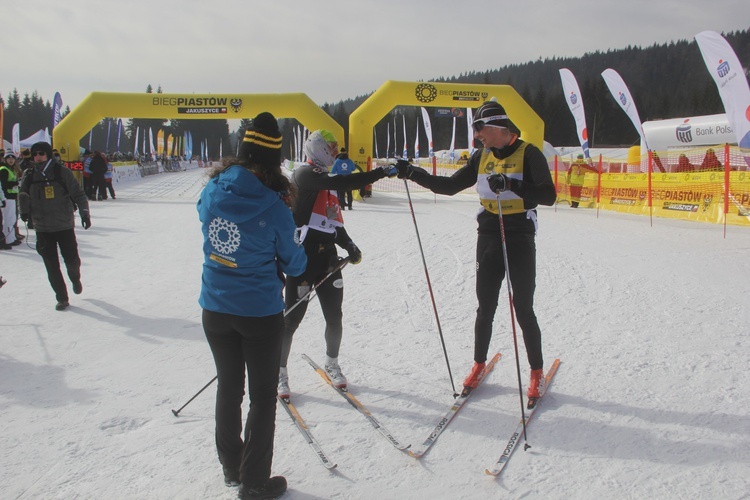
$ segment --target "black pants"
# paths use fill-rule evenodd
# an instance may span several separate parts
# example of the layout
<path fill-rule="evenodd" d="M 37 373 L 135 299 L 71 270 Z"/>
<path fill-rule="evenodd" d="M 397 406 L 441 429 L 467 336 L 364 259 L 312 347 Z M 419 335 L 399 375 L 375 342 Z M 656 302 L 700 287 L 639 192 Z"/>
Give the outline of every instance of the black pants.
<path fill-rule="evenodd" d="M 230 470 L 239 470 L 241 482 L 245 485 L 254 486 L 261 485 L 270 477 L 274 443 L 277 389 L 281 343 L 283 330 L 283 313 L 265 317 L 243 317 L 204 310 L 202 317 L 204 331 L 215 361 L 218 380 L 215 415 L 216 423 L 215 439 L 220 462 Z M 242 439 L 242 406 L 245 384 L 245 373 L 247 374 L 250 405 Z"/>
<path fill-rule="evenodd" d="M 506 233 L 506 239 L 514 308 L 518 323 L 522 331 L 528 359 L 531 369 L 543 369 L 543 361 L 541 341 L 541 332 L 533 308 L 536 272 L 535 237 L 534 233 Z M 479 234 L 477 244 L 476 294 L 478 301 L 477 315 L 475 325 L 475 345 L 474 360 L 481 363 L 486 361 L 492 333 L 492 325 L 498 303 L 499 294 L 505 273 L 501 236 L 497 234 Z"/>
<path fill-rule="evenodd" d="M 69 279 L 74 283 L 80 281 L 80 272 L 81 262 L 78 252 L 75 232 L 72 228 L 67 230 L 54 232 L 36 232 L 36 251 L 42 256 L 50 284 L 55 292 L 57 301 L 68 301 L 68 293 L 65 281 L 61 271 L 58 253 L 58 247 L 63 258 Z"/>
<path fill-rule="evenodd" d="M 326 323 L 325 332 L 326 354 L 333 358 L 338 357 L 343 333 L 342 319 L 343 287 L 342 275 L 339 270 L 317 288 L 316 292 Z M 321 252 L 307 251 L 308 263 L 305 273 L 299 277 L 287 277 L 285 297 L 286 308 L 288 309 L 298 301 L 299 297 L 304 296 L 311 286 L 324 277 L 336 262 L 337 254 L 335 248 L 330 248 Z M 308 303 L 304 301 L 288 314 L 285 319 L 284 338 L 281 357 L 281 366 L 286 367 L 291 348 L 293 336 L 305 315 Z"/>
<path fill-rule="evenodd" d="M 350 209 L 352 208 L 353 196 L 353 192 L 350 190 L 338 190 L 337 193 L 339 203 L 342 208 L 347 207 Z M 348 203 L 347 201 L 348 198 Z"/>

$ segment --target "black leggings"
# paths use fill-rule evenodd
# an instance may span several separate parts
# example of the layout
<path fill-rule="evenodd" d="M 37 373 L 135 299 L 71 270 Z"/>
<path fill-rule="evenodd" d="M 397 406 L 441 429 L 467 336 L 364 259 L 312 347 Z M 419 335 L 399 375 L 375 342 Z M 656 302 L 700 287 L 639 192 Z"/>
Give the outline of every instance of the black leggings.
<path fill-rule="evenodd" d="M 216 424 L 215 439 L 220 462 L 230 470 L 239 470 L 241 483 L 254 487 L 263 484 L 270 476 L 273 455 L 279 362 L 283 329 L 283 313 L 265 317 L 243 317 L 204 310 L 202 318 L 204 331 L 215 361 L 218 379 L 215 414 Z M 245 373 L 247 373 L 250 405 L 244 430 L 244 442 L 242 436 L 242 404 L 245 386 Z"/>
<path fill-rule="evenodd" d="M 55 292 L 57 301 L 68 301 L 68 293 L 65 281 L 61 271 L 58 253 L 58 247 L 65 264 L 68 276 L 73 283 L 80 281 L 80 270 L 81 262 L 78 252 L 75 232 L 72 228 L 67 230 L 52 232 L 36 232 L 36 250 L 43 259 L 50 284 Z"/>
<path fill-rule="evenodd" d="M 322 284 L 318 287 L 316 292 L 326 323 L 325 332 L 326 354 L 333 358 L 338 357 L 342 340 L 343 328 L 342 323 L 343 283 L 341 271 L 337 271 Z M 311 285 L 316 283 L 328 273 L 337 256 L 336 248 L 331 248 L 321 253 L 308 253 L 308 264 L 305 273 L 298 277 L 287 277 L 285 299 L 287 310 L 296 303 L 309 289 Z M 286 367 L 291 348 L 293 336 L 305 315 L 307 308 L 308 302 L 304 301 L 286 316 L 284 337 L 281 358 L 281 366 Z"/>
<path fill-rule="evenodd" d="M 543 369 L 541 333 L 533 308 L 536 271 L 535 235 L 531 233 L 506 233 L 506 241 L 514 307 L 517 321 L 522 331 L 528 359 L 531 369 Z M 479 234 L 477 244 L 476 292 L 478 305 L 475 327 L 475 343 L 474 360 L 481 363 L 486 361 L 492 333 L 492 325 L 498 303 L 499 294 L 505 273 L 505 268 L 500 234 Z"/>

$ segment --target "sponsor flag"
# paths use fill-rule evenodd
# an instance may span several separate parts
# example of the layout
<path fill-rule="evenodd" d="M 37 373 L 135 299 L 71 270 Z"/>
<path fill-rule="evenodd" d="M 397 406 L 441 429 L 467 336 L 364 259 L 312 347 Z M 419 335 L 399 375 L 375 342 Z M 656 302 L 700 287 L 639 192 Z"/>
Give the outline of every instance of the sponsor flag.
<path fill-rule="evenodd" d="M 111 129 L 112 119 L 106 118 L 107 126 L 107 133 L 105 143 L 105 152 L 109 152 L 109 145 L 110 135 Z"/>
<path fill-rule="evenodd" d="M 390 124 L 388 121 L 387 126 L 387 133 L 386 152 L 386 158 L 389 158 L 390 146 Z"/>
<path fill-rule="evenodd" d="M 614 70 L 610 68 L 601 73 L 612 95 L 631 120 L 639 134 L 641 139 L 641 153 L 643 154 L 648 148 L 637 109 L 630 93 L 625 83 L 619 74 Z"/>
<path fill-rule="evenodd" d="M 4 105 L 0 103 L 0 145 L 4 145 L 4 139 L 3 135 L 4 125 Z"/>
<path fill-rule="evenodd" d="M 584 158 L 590 159 L 588 135 L 583 102 L 580 90 L 576 79 L 572 72 L 566 68 L 559 69 L 564 93 L 570 111 L 574 118 L 576 124 L 578 139 L 583 150 Z"/>
<path fill-rule="evenodd" d="M 149 134 L 148 132 L 149 139 L 149 143 L 150 153 L 152 157 L 156 155 L 156 150 L 154 146 L 153 135 L 152 128 L 149 128 Z"/>
<path fill-rule="evenodd" d="M 375 127 L 373 127 L 374 141 L 374 150 L 375 152 L 374 157 L 377 158 L 379 157 L 378 152 L 377 136 L 377 132 Z"/>
<path fill-rule="evenodd" d="M 739 146 L 744 149 L 750 149 L 750 88 L 743 67 L 733 49 L 721 35 L 712 31 L 704 31 L 694 36 L 702 54 L 706 67 L 716 83 L 721 98 L 730 124 L 733 130 Z M 750 157 L 746 155 L 745 160 L 750 166 Z"/>
<path fill-rule="evenodd" d="M 470 156 L 474 151 L 474 144 L 473 129 L 472 125 L 473 121 L 473 108 L 467 108 L 467 123 L 468 147 Z"/>
<path fill-rule="evenodd" d="M 122 119 L 118 119 L 117 129 L 116 138 L 116 151 L 119 152 L 120 150 L 120 142 L 123 125 L 122 123 Z"/>
<path fill-rule="evenodd" d="M 415 150 L 415 156 L 416 164 L 419 165 L 419 121 L 417 118 L 416 123 L 416 129 Z"/>
<path fill-rule="evenodd" d="M 17 157 L 20 153 L 20 123 L 15 123 L 12 128 L 12 150 Z"/>
<path fill-rule="evenodd" d="M 424 107 L 421 107 L 421 110 L 424 123 L 425 131 L 427 136 L 429 149 L 428 148 L 429 154 L 429 158 L 432 158 L 434 154 L 433 149 L 433 142 L 430 118 L 427 111 Z"/>
<path fill-rule="evenodd" d="M 451 141 L 450 148 L 450 157 L 451 163 L 453 163 L 455 159 L 455 144 L 456 122 L 456 118 L 454 115 L 453 120 L 453 125 Z"/>
<path fill-rule="evenodd" d="M 138 157 L 139 156 L 138 152 L 138 148 L 139 134 L 140 130 L 137 126 L 134 142 L 134 157 Z"/>
<path fill-rule="evenodd" d="M 57 125 L 61 119 L 61 114 L 63 102 L 60 93 L 56 92 L 53 99 L 52 114 L 53 114 L 52 119 L 52 131 Z"/>
<path fill-rule="evenodd" d="M 396 158 L 398 149 L 397 144 L 397 131 L 396 118 L 395 114 L 393 118 L 394 122 L 394 126 L 393 135 L 394 143 L 393 158 Z"/>
<path fill-rule="evenodd" d="M 406 160 L 408 156 L 407 143 L 407 137 L 406 126 L 405 115 L 402 115 L 403 123 L 403 127 L 404 143 L 403 148 L 402 159 Z"/>

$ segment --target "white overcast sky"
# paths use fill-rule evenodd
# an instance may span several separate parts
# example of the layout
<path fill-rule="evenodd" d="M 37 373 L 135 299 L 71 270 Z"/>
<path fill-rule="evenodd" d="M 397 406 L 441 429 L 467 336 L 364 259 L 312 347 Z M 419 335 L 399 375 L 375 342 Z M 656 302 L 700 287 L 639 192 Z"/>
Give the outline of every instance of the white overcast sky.
<path fill-rule="evenodd" d="M 725 32 L 750 28 L 750 1 L 746 0 L 632 0 L 628 2 L 566 0 L 507 1 L 503 0 L 329 0 L 322 2 L 291 0 L 254 1 L 250 0 L 130 0 L 114 2 L 105 0 L 28 0 L 3 3 L 2 16 L 0 92 L 4 98 L 16 87 L 22 95 L 36 90 L 47 101 L 59 90 L 66 106 L 74 107 L 92 91 L 143 92 L 148 84 L 167 93 L 270 93 L 303 92 L 320 105 L 374 92 L 387 80 L 412 81 L 454 76 L 552 56 L 581 56 L 587 52 L 689 39 L 704 29 Z"/>

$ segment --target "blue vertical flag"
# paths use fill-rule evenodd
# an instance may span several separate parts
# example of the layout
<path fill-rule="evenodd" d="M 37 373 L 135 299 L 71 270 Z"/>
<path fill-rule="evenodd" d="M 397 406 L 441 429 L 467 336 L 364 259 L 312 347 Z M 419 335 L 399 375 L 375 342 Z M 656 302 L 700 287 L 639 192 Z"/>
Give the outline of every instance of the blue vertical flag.
<path fill-rule="evenodd" d="M 61 120 L 61 112 L 63 103 L 60 92 L 56 92 L 54 96 L 52 109 L 53 113 L 52 120 L 52 131 L 56 126 Z"/>

